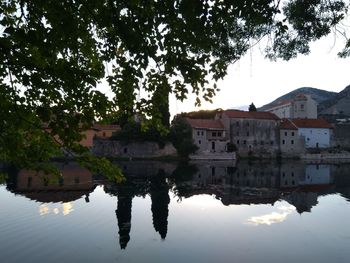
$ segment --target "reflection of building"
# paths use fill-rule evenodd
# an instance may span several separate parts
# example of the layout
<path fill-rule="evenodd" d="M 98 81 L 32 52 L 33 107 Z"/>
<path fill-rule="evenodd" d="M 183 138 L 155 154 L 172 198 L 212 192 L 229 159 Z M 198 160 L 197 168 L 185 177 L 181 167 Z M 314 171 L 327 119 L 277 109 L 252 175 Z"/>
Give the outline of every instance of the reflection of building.
<path fill-rule="evenodd" d="M 286 163 L 281 166 L 280 183 L 280 188 L 283 195 L 283 199 L 295 206 L 299 213 L 306 212 L 310 212 L 312 207 L 316 205 L 319 193 L 321 193 L 332 187 L 333 180 L 331 176 L 329 165 L 324 165 L 293 163 Z"/>
<path fill-rule="evenodd" d="M 75 163 L 69 163 L 67 164 L 58 164 L 58 168 L 61 173 L 61 176 L 47 175 L 42 172 L 39 172 L 27 170 L 22 170 L 17 173 L 13 191 L 21 194 L 31 199 L 43 202 L 69 202 L 80 198 L 85 195 L 87 196 L 95 189 L 95 184 L 91 172 Z"/>
<path fill-rule="evenodd" d="M 311 212 L 311 208 L 317 205 L 318 203 L 317 199 L 319 194 L 316 192 L 295 191 L 294 191 L 282 198 L 291 204 L 295 207 L 296 207 L 297 212 L 301 214 L 301 213 L 306 212 Z"/>

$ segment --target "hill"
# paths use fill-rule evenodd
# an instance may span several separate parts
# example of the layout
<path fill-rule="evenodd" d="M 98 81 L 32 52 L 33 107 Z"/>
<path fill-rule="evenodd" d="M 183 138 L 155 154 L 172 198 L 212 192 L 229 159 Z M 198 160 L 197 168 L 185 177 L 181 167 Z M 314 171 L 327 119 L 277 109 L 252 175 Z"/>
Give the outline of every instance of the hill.
<path fill-rule="evenodd" d="M 286 100 L 288 100 L 292 99 L 297 95 L 301 93 L 308 95 L 309 95 L 319 104 L 320 104 L 325 101 L 330 101 L 336 97 L 337 93 L 309 87 L 303 87 L 292 91 L 282 96 L 267 104 L 263 106 L 258 109 L 259 111 L 263 111 Z"/>
<path fill-rule="evenodd" d="M 334 97 L 320 103 L 318 107 L 319 116 L 320 115 L 337 115 L 350 116 L 350 85 L 343 90 L 334 96 Z"/>

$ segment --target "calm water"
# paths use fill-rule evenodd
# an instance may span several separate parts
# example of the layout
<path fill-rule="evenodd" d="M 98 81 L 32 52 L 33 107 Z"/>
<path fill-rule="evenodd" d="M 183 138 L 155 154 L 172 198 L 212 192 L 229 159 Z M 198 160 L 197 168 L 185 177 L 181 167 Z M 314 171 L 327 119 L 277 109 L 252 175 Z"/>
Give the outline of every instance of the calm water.
<path fill-rule="evenodd" d="M 256 162 L 251 164 L 243 162 L 237 164 L 221 162 L 209 163 L 205 162 L 188 165 L 179 165 L 172 163 L 142 162 L 128 162 L 120 164 L 129 179 L 122 185 L 114 185 L 104 181 L 72 163 L 61 165 L 63 179 L 50 178 L 28 171 L 11 171 L 9 179 L 0 186 L 0 262 L 189 262 L 350 262 L 350 165 L 308 165 L 296 162 L 291 162 L 280 165 Z"/>

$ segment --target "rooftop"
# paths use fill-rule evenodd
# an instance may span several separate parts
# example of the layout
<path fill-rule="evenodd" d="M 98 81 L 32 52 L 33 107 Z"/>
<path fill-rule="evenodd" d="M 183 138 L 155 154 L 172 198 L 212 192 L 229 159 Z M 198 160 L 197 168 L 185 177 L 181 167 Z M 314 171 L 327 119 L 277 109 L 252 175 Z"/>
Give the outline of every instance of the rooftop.
<path fill-rule="evenodd" d="M 92 129 L 101 130 L 119 130 L 121 129 L 119 125 L 105 124 L 94 124 L 92 128 Z"/>
<path fill-rule="evenodd" d="M 296 126 L 299 128 L 321 128 L 332 129 L 333 127 L 333 126 L 323 119 L 295 119 L 291 120 L 294 124 Z"/>
<path fill-rule="evenodd" d="M 208 129 L 223 130 L 224 130 L 224 127 L 221 121 L 212 119 L 193 119 L 187 118 L 188 123 L 190 124 L 192 128 Z"/>
<path fill-rule="evenodd" d="M 224 113 L 230 118 L 237 118 L 256 119 L 262 119 L 275 120 L 279 120 L 279 118 L 274 114 L 270 112 L 266 112 L 250 111 L 229 110 L 228 110 L 224 111 Z"/>
<path fill-rule="evenodd" d="M 297 130 L 297 126 L 294 124 L 293 124 L 291 120 L 287 119 L 283 119 L 281 120 L 280 129 L 293 130 Z"/>

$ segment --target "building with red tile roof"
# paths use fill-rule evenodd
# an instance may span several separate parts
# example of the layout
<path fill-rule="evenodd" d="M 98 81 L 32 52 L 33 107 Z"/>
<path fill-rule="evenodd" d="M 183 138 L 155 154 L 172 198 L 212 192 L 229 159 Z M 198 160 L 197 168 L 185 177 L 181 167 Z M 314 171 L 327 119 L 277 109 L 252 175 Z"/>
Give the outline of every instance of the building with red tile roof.
<path fill-rule="evenodd" d="M 310 95 L 301 94 L 297 94 L 293 99 L 289 100 L 285 100 L 278 103 L 272 106 L 265 111 L 271 112 L 275 114 L 281 118 L 292 118 L 290 119 L 299 118 L 317 118 L 317 105 L 316 101 L 312 99 Z"/>
<path fill-rule="evenodd" d="M 225 129 L 224 126 L 221 121 L 212 119 L 193 119 L 187 118 L 188 123 L 192 126 L 192 128 L 202 129 L 213 130 L 223 130 Z"/>
<path fill-rule="evenodd" d="M 333 129 L 333 126 L 325 120 L 323 119 L 293 119 L 292 122 L 296 127 L 301 128 L 318 128 L 329 129 Z"/>
<path fill-rule="evenodd" d="M 258 119 L 275 120 L 279 120 L 279 117 L 278 117 L 274 114 L 270 112 L 266 112 L 250 111 L 232 110 L 227 110 L 221 113 L 223 114 L 230 118 L 250 119 Z"/>
<path fill-rule="evenodd" d="M 303 153 L 308 148 L 327 148 L 331 146 L 331 139 L 333 126 L 323 119 L 282 119 L 280 126 L 280 146 L 282 154 L 288 154 L 295 155 L 299 153 Z"/>
<path fill-rule="evenodd" d="M 193 142 L 197 145 L 198 149 L 197 153 L 201 154 L 202 153 L 222 153 L 227 151 L 227 146 L 228 140 L 225 128 L 223 124 L 220 120 L 208 119 L 196 119 L 186 118 L 186 120 L 192 128 L 192 136 Z"/>

